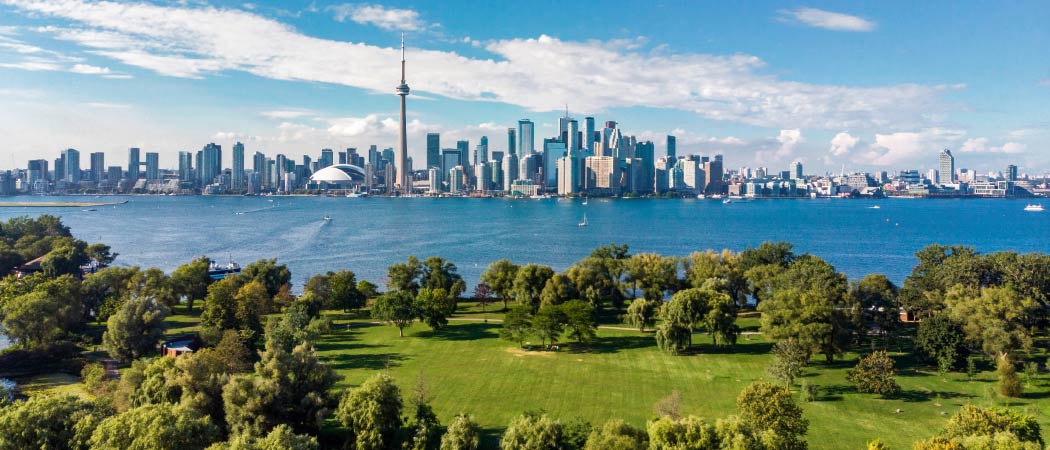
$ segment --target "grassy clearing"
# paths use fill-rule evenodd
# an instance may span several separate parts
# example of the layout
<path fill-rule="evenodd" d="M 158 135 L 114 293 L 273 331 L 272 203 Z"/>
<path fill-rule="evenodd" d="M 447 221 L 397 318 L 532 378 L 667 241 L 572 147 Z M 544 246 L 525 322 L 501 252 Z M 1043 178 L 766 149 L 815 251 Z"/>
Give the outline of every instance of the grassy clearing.
<path fill-rule="evenodd" d="M 26 396 L 70 394 L 89 399 L 94 398 L 94 396 L 86 391 L 78 376 L 62 373 L 52 373 L 48 374 L 13 379 L 17 384 L 19 391 Z"/>

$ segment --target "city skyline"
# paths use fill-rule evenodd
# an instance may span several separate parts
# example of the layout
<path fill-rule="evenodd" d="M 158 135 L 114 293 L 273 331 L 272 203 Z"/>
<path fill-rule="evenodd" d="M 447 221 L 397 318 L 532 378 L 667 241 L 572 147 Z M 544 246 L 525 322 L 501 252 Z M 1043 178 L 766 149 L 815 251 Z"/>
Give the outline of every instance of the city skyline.
<path fill-rule="evenodd" d="M 665 152 L 665 134 L 676 135 L 678 155 L 723 153 L 738 165 L 781 167 L 801 159 L 813 173 L 937 167 L 930 154 L 948 147 L 982 173 L 1017 163 L 1023 173 L 1043 173 L 1050 165 L 1044 101 L 1050 94 L 1050 72 L 1036 55 L 1045 53 L 1046 30 L 1034 25 L 1047 14 L 1034 3 L 1012 3 L 987 13 L 979 5 L 915 7 L 908 21 L 901 17 L 900 4 L 772 5 L 727 6 L 662 4 L 636 13 L 636 24 L 616 27 L 565 25 L 561 16 L 546 24 L 532 11 L 515 12 L 518 26 L 497 33 L 469 20 L 484 17 L 497 24 L 507 21 L 506 7 L 492 6 L 458 19 L 436 8 L 328 3 L 298 11 L 282 11 L 274 4 L 192 6 L 140 3 L 65 3 L 9 1 L 0 6 L 0 72 L 8 81 L 0 89 L 0 130 L 9 137 L 10 156 L 0 164 L 14 169 L 30 159 L 48 159 L 67 148 L 112 154 L 111 163 L 126 165 L 121 156 L 128 146 L 159 153 L 163 166 L 171 166 L 180 151 L 197 151 L 205 141 L 228 147 L 241 140 L 249 150 L 294 157 L 316 154 L 321 148 L 397 148 L 398 116 L 389 97 L 399 31 L 407 31 L 416 55 L 413 101 L 407 124 L 409 157 L 418 162 L 426 160 L 426 133 L 437 132 L 447 142 L 491 138 L 490 151 L 508 151 L 502 135 L 522 117 L 534 120 L 536 139 L 555 134 L 566 104 L 576 119 L 617 120 L 641 140 L 653 140 L 658 157 Z M 292 45 L 295 56 L 233 39 L 235 33 L 264 33 L 275 42 Z M 589 25 L 630 5 L 572 6 L 564 14 L 587 14 Z M 683 19 L 664 24 L 670 11 L 696 17 L 701 29 L 682 32 Z M 899 43 L 920 38 L 924 45 L 922 57 L 894 50 Z M 979 24 L 980 43 L 960 33 Z M 962 47 L 985 59 L 960 58 Z M 1009 34 L 1001 29 L 1006 19 L 1014 19 Z M 322 47 L 331 50 L 322 59 L 315 53 Z M 563 62 L 557 72 L 544 66 Z M 186 24 L 184 34 L 169 31 Z"/>

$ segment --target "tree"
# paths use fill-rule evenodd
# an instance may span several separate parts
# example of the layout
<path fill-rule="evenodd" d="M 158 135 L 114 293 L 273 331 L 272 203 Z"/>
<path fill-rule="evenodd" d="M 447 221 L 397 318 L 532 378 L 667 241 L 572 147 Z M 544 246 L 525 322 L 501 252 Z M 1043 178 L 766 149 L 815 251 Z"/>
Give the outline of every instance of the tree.
<path fill-rule="evenodd" d="M 476 421 L 471 416 L 463 414 L 459 414 L 451 421 L 446 432 L 442 437 L 440 445 L 440 450 L 477 450 L 479 442 L 479 435 L 480 427 Z"/>
<path fill-rule="evenodd" d="M 642 289 L 645 300 L 657 301 L 662 300 L 664 292 L 674 287 L 677 282 L 678 258 L 666 257 L 652 253 L 639 253 L 631 256 L 626 262 L 626 269 L 629 280 Z"/>
<path fill-rule="evenodd" d="M 98 423 L 113 413 L 112 409 L 98 402 L 87 401 L 76 396 L 66 394 L 33 396 L 5 407 L 0 407 L 0 450 L 47 449 L 86 449 L 90 437 Z"/>
<path fill-rule="evenodd" d="M 607 302 L 618 309 L 622 306 L 625 296 L 623 295 L 621 281 L 627 262 L 626 253 L 619 252 L 620 248 L 615 251 L 605 251 L 610 247 L 604 247 L 592 252 L 591 256 L 587 257 L 570 267 L 566 273 L 573 282 L 582 298 L 598 308 Z"/>
<path fill-rule="evenodd" d="M 181 404 L 209 417 L 213 423 L 222 428 L 226 427 L 223 399 L 223 389 L 232 376 L 249 371 L 252 367 L 249 361 L 249 353 L 238 333 L 228 329 L 214 348 L 203 348 L 191 354 L 183 355 L 174 359 L 175 365 L 178 369 L 176 377 L 171 381 L 181 389 Z"/>
<path fill-rule="evenodd" d="M 485 312 L 487 306 L 491 301 L 492 290 L 488 284 L 483 282 L 476 285 L 473 293 L 473 297 L 476 302 L 481 305 L 483 313 Z"/>
<path fill-rule="evenodd" d="M 674 294 L 671 301 L 660 308 L 660 315 L 668 326 L 664 327 L 666 333 L 672 331 L 671 326 L 686 330 L 686 332 L 672 333 L 665 337 L 676 335 L 683 339 L 686 347 L 692 346 L 692 335 L 695 329 L 705 321 L 709 311 L 709 292 L 698 288 L 690 288 Z"/>
<path fill-rule="evenodd" d="M 957 366 L 967 352 L 963 344 L 964 336 L 961 327 L 947 314 L 939 313 L 928 317 L 920 322 L 917 331 L 915 342 L 916 352 L 919 357 L 927 362 L 948 367 Z"/>
<path fill-rule="evenodd" d="M 195 301 L 199 300 L 203 301 L 208 293 L 208 286 L 214 282 L 209 273 L 211 261 L 208 257 L 202 256 L 194 259 L 190 262 L 179 266 L 174 270 L 171 276 L 172 285 L 176 294 L 187 301 L 187 312 L 192 312 Z"/>
<path fill-rule="evenodd" d="M 997 362 L 997 371 L 999 376 L 998 387 L 999 394 L 1004 397 L 1012 397 L 1016 398 L 1021 396 L 1023 392 L 1023 384 L 1017 375 L 1015 364 L 1007 358 L 1000 358 Z"/>
<path fill-rule="evenodd" d="M 663 417 L 652 421 L 648 424 L 649 450 L 663 450 L 696 449 L 702 450 L 719 448 L 718 438 L 714 427 L 706 422 L 701 418 L 693 416 L 677 419 Z"/>
<path fill-rule="evenodd" d="M 649 443 L 649 439 L 646 431 L 634 427 L 620 420 L 609 420 L 599 429 L 593 430 L 589 435 L 583 450 L 647 450 Z"/>
<path fill-rule="evenodd" d="M 534 311 L 538 310 L 540 306 L 542 291 L 546 285 L 547 281 L 551 279 L 554 275 L 553 269 L 548 266 L 533 264 L 527 264 L 519 269 L 513 283 L 512 294 L 518 303 L 528 305 Z"/>
<path fill-rule="evenodd" d="M 25 262 L 25 258 L 7 243 L 0 240 L 0 276 L 6 275 Z"/>
<path fill-rule="evenodd" d="M 269 297 L 276 296 L 281 287 L 291 282 L 291 272 L 284 264 L 278 265 L 276 259 L 261 259 L 257 261 L 249 264 L 241 271 L 241 276 L 249 280 L 256 280 L 261 282 L 265 287 Z"/>
<path fill-rule="evenodd" d="M 516 278 L 519 267 L 506 259 L 501 259 L 489 265 L 487 269 L 481 274 L 481 281 L 489 286 L 496 295 L 504 304 L 504 310 L 508 310 L 508 302 L 513 296 L 513 285 Z"/>
<path fill-rule="evenodd" d="M 895 372 L 894 362 L 888 355 L 884 349 L 872 353 L 862 358 L 854 369 L 847 372 L 847 380 L 855 384 L 860 392 L 879 394 L 883 397 L 888 397 L 898 394 L 901 389 L 894 379 Z"/>
<path fill-rule="evenodd" d="M 415 304 L 414 308 L 420 320 L 425 323 L 434 330 L 440 329 L 448 324 L 448 317 L 454 313 L 457 306 L 457 298 L 442 288 L 421 288 L 414 300 Z"/>
<path fill-rule="evenodd" d="M 52 278 L 64 275 L 74 275 L 79 276 L 81 272 L 81 266 L 86 265 L 89 260 L 86 251 L 86 243 L 82 241 L 69 238 L 62 238 L 43 258 L 40 264 L 44 274 Z"/>
<path fill-rule="evenodd" d="M 68 276 L 47 283 L 36 290 L 14 298 L 5 305 L 0 323 L 6 335 L 15 339 L 19 346 L 27 349 L 42 348 L 64 337 L 82 318 L 82 304 L 68 291 L 76 289 L 76 284 Z"/>
<path fill-rule="evenodd" d="M 255 279 L 240 287 L 234 297 L 234 317 L 236 321 L 236 327 L 249 348 L 253 348 L 263 334 L 263 317 L 272 310 L 272 298 L 268 293 L 263 282 Z"/>
<path fill-rule="evenodd" d="M 419 315 L 416 309 L 416 304 L 412 293 L 407 290 L 399 290 L 395 291 L 390 291 L 376 298 L 371 310 L 372 318 L 396 326 L 399 330 L 399 336 L 404 337 L 403 329 L 407 326 Z"/>
<path fill-rule="evenodd" d="M 712 336 L 713 341 L 715 345 L 735 344 L 740 331 L 739 327 L 736 323 L 737 311 L 737 304 L 730 295 L 720 292 L 714 292 L 708 291 L 707 300 L 707 313 L 703 318 L 703 323 Z"/>
<path fill-rule="evenodd" d="M 134 407 L 162 403 L 178 403 L 182 395 L 182 389 L 175 381 L 180 374 L 174 358 L 162 357 L 150 359 L 138 359 L 132 362 L 132 367 L 125 371 L 125 376 L 121 378 L 122 390 L 129 396 L 127 404 Z"/>
<path fill-rule="evenodd" d="M 282 348 L 290 352 L 296 346 L 303 343 L 312 344 L 320 335 L 322 330 L 327 327 L 328 319 L 314 318 L 309 314 L 309 306 L 306 302 L 296 301 L 282 315 L 270 318 L 267 323 L 265 335 L 267 344 Z"/>
<path fill-rule="evenodd" d="M 320 446 L 314 437 L 307 435 L 295 434 L 291 427 L 281 424 L 276 427 L 263 438 L 257 438 L 247 435 L 238 435 L 233 437 L 229 443 L 219 443 L 207 448 L 207 450 L 319 450 Z"/>
<path fill-rule="evenodd" d="M 202 336 L 207 340 L 214 342 L 218 340 L 224 330 L 240 330 L 240 322 L 237 317 L 237 307 L 235 298 L 245 279 L 240 276 L 228 276 L 208 286 L 201 317 Z"/>
<path fill-rule="evenodd" d="M 220 438 L 219 429 L 206 417 L 172 404 L 161 403 L 141 406 L 103 420 L 93 432 L 90 440 L 91 450 L 164 450 L 203 449 Z"/>
<path fill-rule="evenodd" d="M 532 318 L 531 309 L 526 305 L 518 305 L 507 312 L 502 323 L 500 334 L 503 339 L 518 343 L 520 348 L 523 346 L 525 339 L 532 333 Z"/>
<path fill-rule="evenodd" d="M 514 419 L 506 429 L 500 442 L 500 450 L 559 450 L 564 449 L 564 430 L 562 425 L 559 421 L 552 419 L 545 414 L 541 415 L 534 413 L 526 413 Z"/>
<path fill-rule="evenodd" d="M 565 324 L 565 318 L 563 313 L 559 307 L 555 306 L 545 306 L 540 308 L 532 318 L 532 330 L 541 340 L 541 345 L 549 341 L 550 345 L 554 345 L 563 332 Z"/>
<path fill-rule="evenodd" d="M 1035 417 L 1019 413 L 1003 408 L 992 408 L 984 409 L 971 405 L 965 405 L 949 420 L 945 429 L 934 438 L 916 443 L 915 450 L 962 449 L 982 449 L 986 448 L 1028 450 L 1038 450 L 1043 448 L 1040 426 Z"/>
<path fill-rule="evenodd" d="M 105 267 L 93 273 L 87 274 L 81 283 L 81 289 L 82 301 L 86 318 L 91 318 L 100 323 L 105 322 L 111 314 L 117 311 L 129 290 L 129 283 L 132 277 L 140 270 L 136 267 L 127 268 L 121 267 Z"/>
<path fill-rule="evenodd" d="M 540 295 L 540 306 L 551 305 L 560 305 L 571 300 L 577 299 L 579 295 L 571 279 L 563 274 L 557 273 L 547 280 Z"/>
<path fill-rule="evenodd" d="M 777 265 L 786 268 L 797 258 L 792 249 L 792 244 L 787 242 L 764 242 L 756 248 L 749 247 L 740 254 L 740 264 L 744 270 L 748 270 L 752 268 L 764 265 Z"/>
<path fill-rule="evenodd" d="M 809 423 L 802 415 L 802 410 L 794 401 L 788 389 L 765 382 L 754 382 L 745 388 L 739 395 L 737 399 L 737 405 L 743 422 L 758 432 L 766 432 L 774 434 L 781 445 L 776 448 L 804 450 L 808 447 L 805 438 Z"/>
<path fill-rule="evenodd" d="M 851 285 L 851 294 L 862 310 L 861 319 L 864 324 L 873 324 L 881 334 L 892 334 L 900 325 L 899 314 L 900 307 L 897 301 L 899 290 L 886 276 L 879 274 L 871 274 Z"/>
<path fill-rule="evenodd" d="M 102 243 L 95 243 L 87 246 L 85 250 L 87 257 L 99 267 L 103 267 L 107 266 L 113 262 L 119 254 L 111 252 L 111 247 Z"/>
<path fill-rule="evenodd" d="M 687 280 L 693 288 L 701 288 L 712 280 L 718 280 L 721 284 L 721 290 L 728 295 L 740 306 L 746 305 L 750 294 L 749 282 L 740 255 L 728 250 L 724 250 L 720 253 L 709 250 L 705 252 L 695 252 L 681 260 Z"/>
<path fill-rule="evenodd" d="M 400 391 L 392 378 L 384 374 L 375 374 L 359 387 L 346 392 L 340 401 L 336 415 L 341 424 L 348 429 L 350 442 L 355 450 L 381 450 L 394 447 L 394 441 L 402 423 L 400 418 L 402 403 Z"/>
<path fill-rule="evenodd" d="M 801 345 L 797 339 L 789 338 L 775 343 L 772 350 L 773 356 L 773 361 L 768 369 L 768 373 L 774 378 L 780 381 L 784 382 L 785 386 L 789 388 L 793 385 L 793 381 L 802 375 L 803 370 L 808 363 L 810 355 L 809 349 Z"/>
<path fill-rule="evenodd" d="M 410 450 L 438 450 L 441 436 L 441 425 L 433 409 L 429 404 L 430 396 L 427 384 L 421 373 L 413 390 L 410 402 L 414 413 L 409 427 L 411 434 L 411 442 L 405 442 L 405 446 Z"/>
<path fill-rule="evenodd" d="M 438 289 L 444 289 L 453 299 L 457 298 L 465 291 L 466 287 L 465 283 L 457 271 L 457 266 L 441 257 L 433 256 L 424 260 L 422 267 L 419 284 L 421 288 Z"/>
<path fill-rule="evenodd" d="M 581 343 L 588 340 L 593 339 L 596 335 L 597 323 L 594 317 L 594 307 L 589 303 L 579 300 L 571 300 L 559 306 L 561 310 L 568 332 L 569 337 Z"/>
<path fill-rule="evenodd" d="M 397 263 L 388 267 L 387 286 L 390 290 L 406 291 L 414 294 L 420 287 L 418 279 L 423 273 L 422 265 L 418 259 L 414 256 L 409 256 L 406 263 Z"/>
<path fill-rule="evenodd" d="M 851 342 L 854 315 L 857 311 L 856 305 L 848 295 L 845 275 L 836 272 L 831 265 L 814 256 L 804 256 L 796 260 L 774 280 L 774 296 L 758 305 L 758 309 L 762 314 L 762 332 L 774 339 L 796 338 L 801 343 L 825 355 L 827 361 L 831 362 L 835 356 L 843 353 Z"/>
<path fill-rule="evenodd" d="M 342 309 L 345 313 L 364 307 L 367 299 L 358 288 L 359 283 L 356 279 L 356 274 L 348 270 L 342 270 L 330 275 L 329 280 L 329 285 L 331 292 L 330 306 Z"/>
<path fill-rule="evenodd" d="M 148 269 L 135 271 L 128 281 L 128 292 L 132 295 L 144 297 L 152 297 L 170 309 L 177 303 L 178 299 L 170 278 L 161 270 L 157 268 L 150 268 Z"/>
<path fill-rule="evenodd" d="M 677 355 L 689 348 L 689 343 L 692 334 L 687 326 L 677 322 L 668 321 L 664 321 L 656 328 L 655 338 L 660 349 L 673 355 Z"/>
<path fill-rule="evenodd" d="M 956 285 L 948 290 L 945 296 L 946 311 L 962 328 L 966 342 L 975 347 L 980 347 L 985 354 L 1002 359 L 1007 358 L 1011 353 L 1019 350 L 1030 351 L 1032 347 L 1032 337 L 1029 327 L 1025 326 L 1025 318 L 1033 314 L 1038 306 L 1031 298 L 1022 298 L 1010 287 L 999 288 L 995 287 L 982 288 L 978 291 L 968 289 L 961 285 Z"/>
<path fill-rule="evenodd" d="M 170 313 L 169 309 L 154 298 L 133 296 L 126 300 L 120 310 L 107 321 L 107 330 L 103 335 L 103 344 L 111 356 L 118 360 L 127 362 L 136 359 L 153 350 L 158 342 L 163 336 L 166 325 L 164 320 Z"/>
<path fill-rule="evenodd" d="M 366 300 L 374 298 L 379 295 L 378 286 L 366 280 L 359 280 L 357 287 L 358 292 L 362 295 L 363 299 Z"/>
<path fill-rule="evenodd" d="M 237 375 L 223 388 L 223 400 L 226 419 L 232 433 L 245 433 L 260 437 L 279 424 L 288 424 L 298 431 L 319 429 L 330 412 L 329 405 L 329 393 L 339 378 L 331 367 L 319 360 L 314 349 L 305 343 L 297 346 L 290 352 L 269 344 L 260 355 L 260 361 L 256 363 L 254 375 Z"/>
<path fill-rule="evenodd" d="M 641 299 L 634 299 L 628 308 L 623 320 L 628 324 L 639 328 L 639 331 L 644 332 L 646 326 L 652 325 L 655 316 L 658 309 L 658 304 L 649 300 Z"/>

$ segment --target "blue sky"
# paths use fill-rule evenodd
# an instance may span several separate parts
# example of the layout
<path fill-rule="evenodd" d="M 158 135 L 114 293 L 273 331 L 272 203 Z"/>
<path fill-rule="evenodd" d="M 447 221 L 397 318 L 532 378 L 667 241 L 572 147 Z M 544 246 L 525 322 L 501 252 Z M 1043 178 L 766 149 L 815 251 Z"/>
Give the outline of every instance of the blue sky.
<path fill-rule="evenodd" d="M 618 121 L 624 133 L 655 141 L 661 154 L 666 133 L 678 135 L 679 153 L 724 153 L 729 166 L 785 168 L 794 160 L 804 161 L 808 173 L 934 167 L 939 149 L 952 147 L 960 166 L 995 172 L 1012 162 L 1031 174 L 1050 171 L 1050 7 L 1040 2 L 629 2 L 528 2 L 460 1 L 377 3 L 305 2 L 97 2 L 85 0 L 0 0 L 0 131 L 6 140 L 0 167 L 24 167 L 28 158 L 54 158 L 62 148 L 107 152 L 110 164 L 122 164 L 131 145 L 161 153 L 162 165 L 174 167 L 179 150 L 195 150 L 212 141 L 227 147 L 239 139 L 252 152 L 316 155 L 322 147 L 392 147 L 395 142 L 400 31 L 408 38 L 410 154 L 422 158 L 425 132 L 441 132 L 443 146 L 488 135 L 493 150 L 504 150 L 506 128 L 525 116 L 537 122 L 537 138 L 548 135 L 567 104 L 572 116 Z"/>

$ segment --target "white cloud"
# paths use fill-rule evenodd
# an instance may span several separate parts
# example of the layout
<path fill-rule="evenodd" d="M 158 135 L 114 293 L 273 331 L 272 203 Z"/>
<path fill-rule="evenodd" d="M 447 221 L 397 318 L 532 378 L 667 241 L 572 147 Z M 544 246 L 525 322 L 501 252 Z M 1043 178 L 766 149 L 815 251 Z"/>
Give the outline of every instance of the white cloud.
<path fill-rule="evenodd" d="M 792 129 L 788 130 L 781 130 L 777 140 L 780 144 L 780 148 L 776 151 L 776 156 L 781 157 L 785 157 L 793 155 L 797 146 L 804 141 L 804 140 L 799 129 Z"/>
<path fill-rule="evenodd" d="M 1044 79 L 1040 81 L 1039 81 L 1038 85 L 1044 87 L 1050 87 L 1050 78 L 1046 79 Z"/>
<path fill-rule="evenodd" d="M 794 22 L 813 27 L 836 31 L 867 32 L 872 31 L 876 28 L 876 24 L 869 20 L 856 16 L 828 11 L 807 7 L 800 7 L 795 9 L 779 11 L 781 21 Z"/>
<path fill-rule="evenodd" d="M 875 141 L 866 152 L 858 157 L 856 161 L 878 166 L 891 166 L 923 160 L 932 160 L 940 149 L 949 147 L 964 137 L 965 131 L 939 128 L 929 128 L 914 132 L 897 132 L 889 134 L 875 134 Z"/>
<path fill-rule="evenodd" d="M 76 64 L 71 67 L 69 71 L 74 73 L 85 74 L 107 75 L 111 72 L 109 68 L 96 66 L 85 64 Z"/>
<path fill-rule="evenodd" d="M 1023 153 L 1027 148 L 1026 144 L 1013 141 L 1006 142 L 1000 146 L 993 146 L 989 145 L 989 139 L 984 137 L 970 138 L 961 145 L 960 151 L 964 153 L 1001 153 L 1010 154 Z"/>
<path fill-rule="evenodd" d="M 766 63 L 751 55 L 672 54 L 664 50 L 643 51 L 639 39 L 575 42 L 544 36 L 532 39 L 510 39 L 487 42 L 483 48 L 495 56 L 490 59 L 471 58 L 450 51 L 410 50 L 408 80 L 413 90 L 458 100 L 500 102 L 538 111 L 558 110 L 569 100 L 577 109 L 598 112 L 611 108 L 647 107 L 691 111 L 704 118 L 777 128 L 801 127 L 823 129 L 926 125 L 945 106 L 940 92 L 955 87 L 906 84 L 883 87 L 856 87 L 810 84 L 784 80 L 762 73 Z M 216 72 L 237 70 L 272 79 L 322 82 L 349 86 L 390 95 L 392 81 L 398 78 L 399 49 L 321 39 L 304 35 L 286 24 L 244 10 L 166 6 L 143 3 L 88 2 L 81 0 L 3 0 L 31 14 L 69 19 L 77 27 L 51 30 L 57 38 L 77 43 L 93 53 L 173 77 L 200 78 Z M 662 70 L 638 71 L 638 67 L 658 67 Z M 265 39 L 247 39 L 243 37 L 265 35 Z"/>
<path fill-rule="evenodd" d="M 860 139 L 853 136 L 847 132 L 840 132 L 831 139 L 829 153 L 833 156 L 837 157 L 847 155 L 859 143 Z"/>
<path fill-rule="evenodd" d="M 305 110 L 274 110 L 270 111 L 264 111 L 260 113 L 262 116 L 273 119 L 292 119 L 301 117 L 312 114 L 312 112 Z"/>
<path fill-rule="evenodd" d="M 349 20 L 359 24 L 370 24 L 386 30 L 415 31 L 423 29 L 427 27 L 426 23 L 420 19 L 419 13 L 415 10 L 390 8 L 381 5 L 365 4 L 343 4 L 327 7 L 334 12 L 335 20 L 342 22 Z"/>

